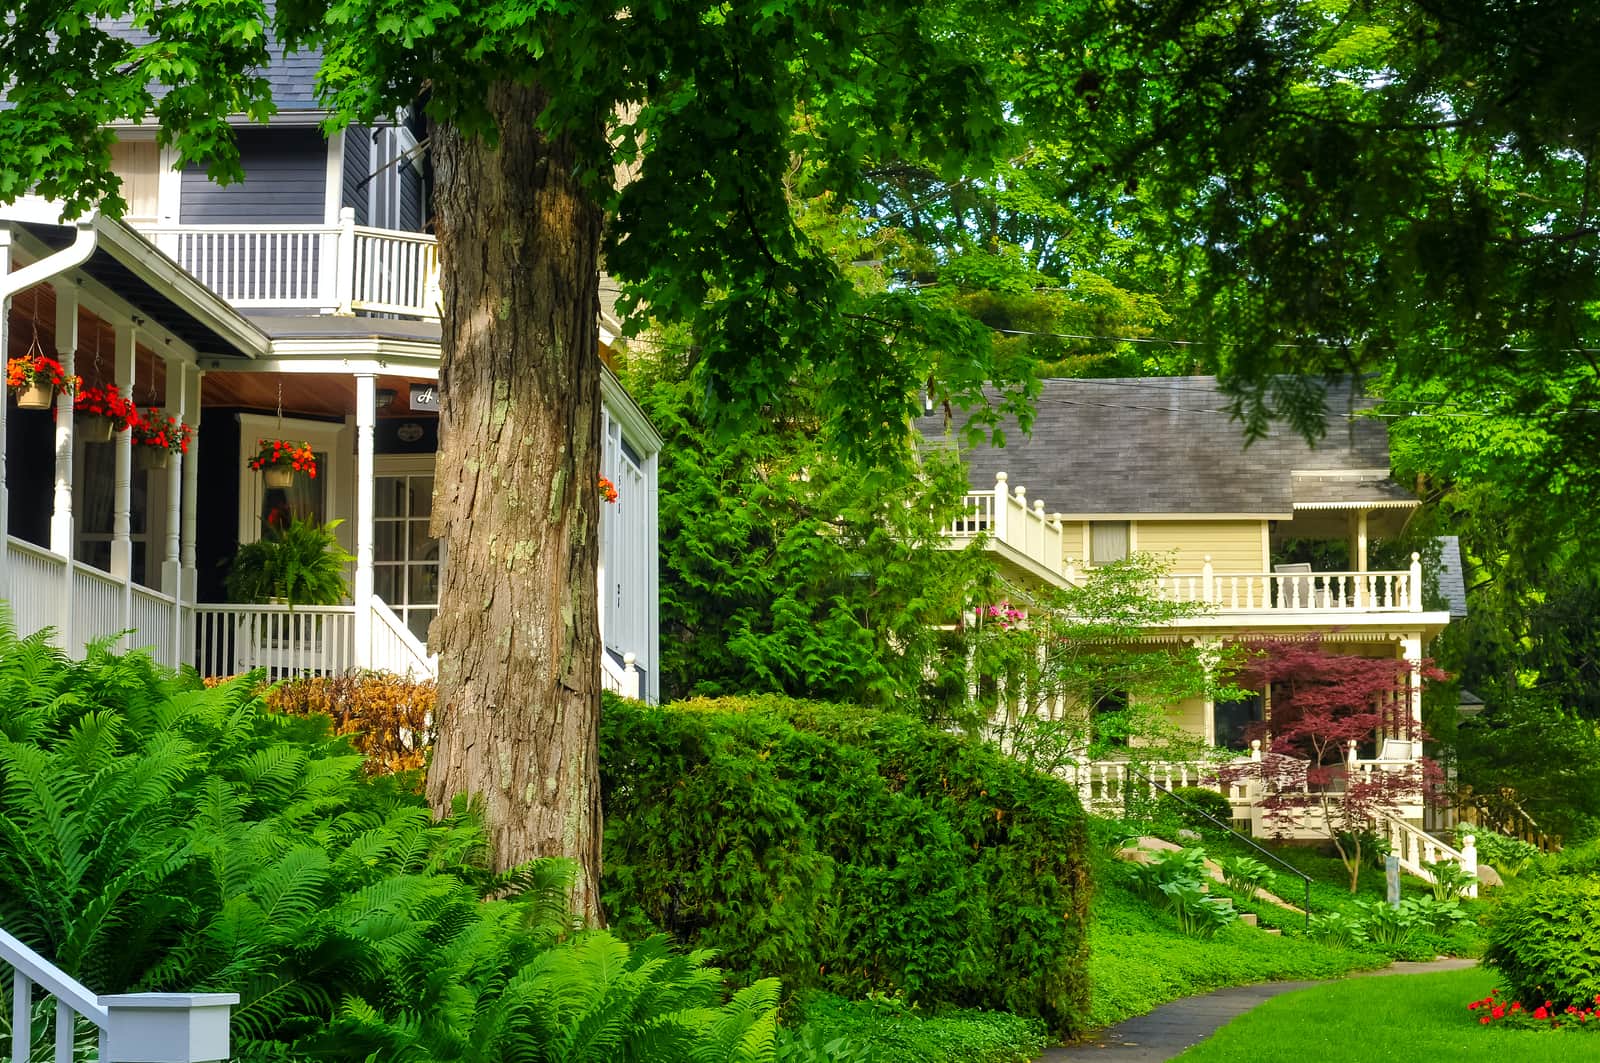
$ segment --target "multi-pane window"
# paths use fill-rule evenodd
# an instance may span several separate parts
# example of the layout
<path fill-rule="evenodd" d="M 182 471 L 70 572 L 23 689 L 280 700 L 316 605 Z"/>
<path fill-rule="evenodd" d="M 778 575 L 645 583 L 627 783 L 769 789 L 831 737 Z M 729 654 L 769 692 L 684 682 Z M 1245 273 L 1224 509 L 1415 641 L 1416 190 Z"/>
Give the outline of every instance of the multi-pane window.
<path fill-rule="evenodd" d="M 419 640 L 426 642 L 429 624 L 437 613 L 440 564 L 440 542 L 429 534 L 434 477 L 431 472 L 381 474 L 375 478 L 375 515 L 374 592 L 397 614 Z"/>

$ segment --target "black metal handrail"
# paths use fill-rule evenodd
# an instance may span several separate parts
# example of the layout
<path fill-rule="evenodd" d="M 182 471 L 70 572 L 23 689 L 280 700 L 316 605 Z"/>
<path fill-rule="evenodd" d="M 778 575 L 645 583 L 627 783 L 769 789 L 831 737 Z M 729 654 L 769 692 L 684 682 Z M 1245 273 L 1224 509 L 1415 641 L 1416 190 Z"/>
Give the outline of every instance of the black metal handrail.
<path fill-rule="evenodd" d="M 1130 763 L 1124 766 L 1129 775 L 1137 776 L 1151 787 L 1225 830 L 1254 850 L 1303 881 L 1304 893 L 1303 911 L 1306 929 L 1309 933 L 1311 909 L 1311 877 L 1288 863 L 1259 844 L 1252 838 L 1236 830 L 1231 823 L 1225 823 L 1198 806 L 1174 793 L 1171 789 L 1149 777 Z"/>

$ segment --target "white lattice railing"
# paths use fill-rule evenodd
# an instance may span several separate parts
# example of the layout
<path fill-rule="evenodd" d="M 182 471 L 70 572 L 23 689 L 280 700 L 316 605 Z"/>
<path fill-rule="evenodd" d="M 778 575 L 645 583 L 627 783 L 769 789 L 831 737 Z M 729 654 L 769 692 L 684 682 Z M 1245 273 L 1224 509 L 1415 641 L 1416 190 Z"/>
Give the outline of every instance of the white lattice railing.
<path fill-rule="evenodd" d="M 93 1058 L 104 1063 L 135 1060 L 150 1063 L 184 1063 L 228 1059 L 231 1008 L 240 1001 L 237 993 L 194 994 L 151 993 L 97 996 L 13 936 L 0 929 L 0 965 L 11 969 L 10 1043 L 4 1056 L 19 1063 L 40 1057 L 38 1050 L 46 1048 L 53 1063 L 74 1063 L 80 1028 L 85 1021 L 92 1027 L 97 1050 Z"/>
<path fill-rule="evenodd" d="M 336 675 L 355 669 L 358 663 L 354 642 L 354 607 L 350 605 L 324 606 L 244 605 L 200 605 L 193 608 L 194 642 L 194 664 L 202 676 L 227 676 L 261 668 L 273 679 L 302 675 Z"/>
<path fill-rule="evenodd" d="M 377 595 L 371 598 L 372 623 L 371 628 L 371 649 L 367 667 L 419 679 L 438 679 L 438 659 L 436 654 L 431 654 L 392 610 Z"/>
<path fill-rule="evenodd" d="M 427 318 L 438 317 L 439 290 L 437 245 L 434 236 L 355 225 L 353 209 L 343 208 L 338 224 L 240 225 L 140 225 L 139 230 L 196 279 L 238 308 L 300 308 L 347 313 L 361 311 Z"/>

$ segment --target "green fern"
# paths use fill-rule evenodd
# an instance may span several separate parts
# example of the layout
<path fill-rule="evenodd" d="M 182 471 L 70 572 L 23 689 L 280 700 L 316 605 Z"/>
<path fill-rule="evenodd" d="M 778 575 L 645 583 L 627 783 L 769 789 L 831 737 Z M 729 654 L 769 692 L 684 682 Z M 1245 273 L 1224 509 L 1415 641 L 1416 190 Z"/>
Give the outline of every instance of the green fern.
<path fill-rule="evenodd" d="M 16 639 L 0 606 L 0 853 L 0 923 L 97 991 L 234 991 L 242 995 L 232 1023 L 235 1058 L 247 1062 L 302 1059 L 562 1063 L 581 1061 L 771 1060 L 775 1049 L 777 983 L 760 982 L 723 1001 L 723 980 L 705 951 L 684 955 L 658 937 L 630 946 L 606 933 L 581 930 L 567 909 L 574 869 L 563 861 L 543 861 L 497 873 L 490 867 L 479 813 L 464 800 L 443 820 L 388 779 L 368 780 L 346 740 L 333 738 L 326 720 L 273 716 L 254 694 L 260 677 L 244 677 L 210 690 L 164 672 L 143 655 L 117 656 L 97 645 L 82 662 L 69 661 L 38 638 Z"/>

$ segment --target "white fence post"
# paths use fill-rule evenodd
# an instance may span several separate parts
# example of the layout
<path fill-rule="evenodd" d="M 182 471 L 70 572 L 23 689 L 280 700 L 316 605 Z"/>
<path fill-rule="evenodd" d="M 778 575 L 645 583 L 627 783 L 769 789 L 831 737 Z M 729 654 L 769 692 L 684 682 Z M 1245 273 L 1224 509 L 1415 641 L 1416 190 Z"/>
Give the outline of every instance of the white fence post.
<path fill-rule="evenodd" d="M 1207 554 L 1203 557 L 1202 574 L 1202 589 L 1203 601 L 1207 604 L 1215 604 L 1215 588 L 1214 569 L 1211 555 Z"/>
<path fill-rule="evenodd" d="M 1422 596 L 1422 571 L 1419 552 L 1412 552 L 1408 588 L 1409 599 L 1408 604 L 1411 612 L 1421 612 L 1423 607 Z"/>
<path fill-rule="evenodd" d="M 1473 877 L 1467 889 L 1467 895 L 1475 899 L 1478 895 L 1477 871 L 1478 859 L 1474 835 L 1469 834 L 1464 836 L 1461 852 L 1460 864 L 1463 870 Z"/>
<path fill-rule="evenodd" d="M 994 507 L 992 535 L 996 542 L 1002 542 L 1006 539 L 1010 491 L 1007 483 L 1008 475 L 1005 471 L 996 472 L 996 481 L 994 489 Z"/>

